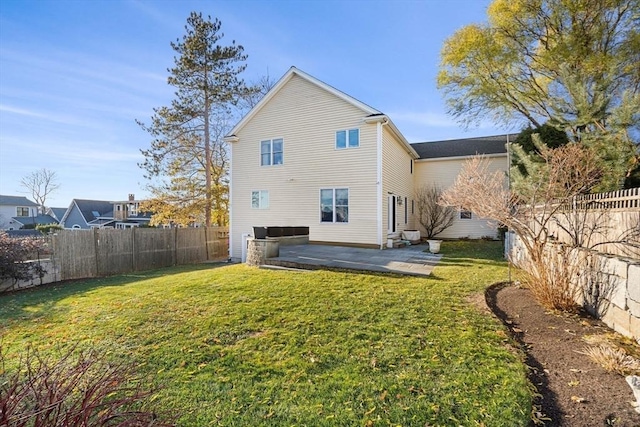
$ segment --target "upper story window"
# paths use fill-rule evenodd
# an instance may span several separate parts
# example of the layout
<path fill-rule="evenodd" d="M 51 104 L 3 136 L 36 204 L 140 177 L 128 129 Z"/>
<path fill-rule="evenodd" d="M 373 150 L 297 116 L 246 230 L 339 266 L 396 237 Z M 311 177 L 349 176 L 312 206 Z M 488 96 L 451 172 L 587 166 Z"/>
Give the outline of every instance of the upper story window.
<path fill-rule="evenodd" d="M 359 129 L 350 129 L 348 130 L 340 130 L 336 132 L 336 149 L 354 148 L 359 147 Z"/>
<path fill-rule="evenodd" d="M 261 157 L 261 166 L 276 165 L 283 164 L 283 139 L 279 137 L 278 139 L 266 140 L 261 141 L 260 149 Z"/>
<path fill-rule="evenodd" d="M 472 212 L 468 210 L 461 209 L 460 212 L 460 219 L 472 219 Z"/>
<path fill-rule="evenodd" d="M 17 211 L 17 215 L 15 216 L 30 216 L 30 211 L 28 207 L 17 207 L 16 210 Z"/>
<path fill-rule="evenodd" d="M 333 189 L 320 189 L 321 215 L 321 222 L 346 223 L 348 220 L 349 190 L 346 188 L 337 188 Z"/>
<path fill-rule="evenodd" d="M 252 191 L 252 209 L 267 209 L 269 206 L 269 194 L 268 190 L 260 190 L 256 191 Z"/>

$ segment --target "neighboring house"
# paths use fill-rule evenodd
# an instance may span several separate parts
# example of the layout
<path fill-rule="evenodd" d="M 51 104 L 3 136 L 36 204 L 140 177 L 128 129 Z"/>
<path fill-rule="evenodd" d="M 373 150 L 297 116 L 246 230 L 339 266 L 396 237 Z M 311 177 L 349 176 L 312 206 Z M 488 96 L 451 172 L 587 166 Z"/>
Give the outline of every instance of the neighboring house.
<path fill-rule="evenodd" d="M 67 208 L 52 208 L 50 207 L 46 209 L 45 214 L 50 216 L 54 218 L 56 221 L 56 223 L 60 223 L 63 217 L 67 210 Z"/>
<path fill-rule="evenodd" d="M 148 225 L 151 217 L 150 214 L 139 211 L 139 204 L 142 202 L 135 200 L 134 194 L 130 194 L 128 200 L 114 202 L 97 200 L 77 199 L 73 199 L 69 207 L 61 220 L 61 225 L 66 229 L 116 228 L 125 228 L 138 227 L 142 225 Z"/>
<path fill-rule="evenodd" d="M 297 69 L 293 66 L 265 96 L 230 132 L 225 139 L 231 145 L 230 224 L 230 256 L 235 259 L 241 258 L 244 234 L 253 234 L 252 226 L 308 226 L 310 242 L 383 248 L 388 236 L 418 227 L 413 199 L 414 189 L 433 181 L 446 186 L 452 183 L 463 158 L 473 153 L 473 149 L 457 151 L 433 150 L 434 143 L 410 144 L 387 115 Z M 495 227 L 488 228 L 485 221 L 472 221 L 473 227 L 457 226 L 458 237 L 496 236 Z M 501 153 L 489 153 L 503 156 L 506 171 L 506 149 L 503 144 Z M 436 178 L 431 169 L 449 169 Z M 428 157 L 432 151 L 441 161 Z M 481 144 L 477 148 L 482 152 L 488 147 Z"/>
<path fill-rule="evenodd" d="M 470 159 L 477 154 L 482 154 L 488 163 L 487 171 L 491 173 L 498 171 L 504 172 L 506 185 L 507 181 L 508 157 L 506 147 L 510 136 L 512 141 L 516 135 L 501 135 L 495 136 L 417 143 L 411 144 L 421 157 L 416 161 L 415 178 L 414 184 L 416 189 L 423 185 L 434 185 L 444 190 L 453 184 L 465 161 Z M 457 210 L 453 226 L 445 230 L 436 237 L 441 238 L 466 238 L 497 237 L 497 225 L 478 217 L 475 213 Z"/>
<path fill-rule="evenodd" d="M 50 215 L 45 215 L 39 214 L 39 215 L 31 217 L 26 216 L 14 217 L 12 219 L 19 227 L 16 229 L 27 228 L 35 228 L 35 226 L 40 225 L 58 224 L 58 221 Z"/>
<path fill-rule="evenodd" d="M 22 224 L 15 221 L 13 217 L 36 217 L 38 213 L 38 205 L 32 201 L 23 196 L 18 196 L 0 195 L 0 229 L 9 230 L 16 230 L 21 228 Z"/>

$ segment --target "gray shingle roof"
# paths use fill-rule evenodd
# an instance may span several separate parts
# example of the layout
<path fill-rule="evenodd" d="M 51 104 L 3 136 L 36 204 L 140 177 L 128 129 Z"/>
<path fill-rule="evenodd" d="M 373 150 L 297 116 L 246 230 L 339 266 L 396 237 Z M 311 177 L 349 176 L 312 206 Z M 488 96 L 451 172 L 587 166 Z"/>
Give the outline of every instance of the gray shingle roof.
<path fill-rule="evenodd" d="M 50 208 L 56 218 L 60 221 L 66 212 L 67 210 L 67 208 Z"/>
<path fill-rule="evenodd" d="M 35 207 L 38 206 L 36 203 L 30 200 L 23 196 L 18 196 L 0 195 L 0 205 L 19 206 L 27 207 L 31 206 Z"/>
<path fill-rule="evenodd" d="M 99 213 L 101 217 L 102 216 L 106 216 L 113 217 L 113 207 L 112 203 L 108 201 L 95 200 L 77 199 L 73 199 L 87 222 L 93 221 L 96 217 L 93 213 L 94 211 Z"/>
<path fill-rule="evenodd" d="M 57 224 L 58 222 L 56 219 L 49 215 L 38 215 L 34 217 L 19 216 L 11 218 L 17 221 L 24 225 L 33 224 L 40 225 Z"/>
<path fill-rule="evenodd" d="M 417 143 L 410 144 L 419 155 L 421 159 L 444 158 L 450 157 L 471 156 L 478 154 L 507 154 L 506 146 L 507 140 L 507 136 L 509 136 L 509 141 L 514 141 L 516 134 L 506 135 L 501 135 L 460 139 Z"/>

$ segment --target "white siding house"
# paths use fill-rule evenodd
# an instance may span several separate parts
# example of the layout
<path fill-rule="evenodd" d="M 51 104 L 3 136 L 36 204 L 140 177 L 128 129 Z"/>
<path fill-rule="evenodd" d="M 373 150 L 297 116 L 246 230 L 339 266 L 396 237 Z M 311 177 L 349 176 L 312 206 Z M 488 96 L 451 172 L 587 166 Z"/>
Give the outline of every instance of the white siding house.
<path fill-rule="evenodd" d="M 14 217 L 31 218 L 38 216 L 38 205 L 32 201 L 23 196 L 18 196 L 0 195 L 0 229 L 9 230 L 16 230 L 21 228 L 23 224 L 14 220 Z"/>
<path fill-rule="evenodd" d="M 253 234 L 253 226 L 282 226 L 309 227 L 309 238 L 311 242 L 381 248 L 385 246 L 388 233 L 416 228 L 412 199 L 417 183 L 433 177 L 419 168 L 429 168 L 430 162 L 421 162 L 419 152 L 407 141 L 388 116 L 292 66 L 265 96 L 225 137 L 231 148 L 230 197 L 230 258 L 239 259 L 242 253 L 243 235 Z M 481 235 L 491 234 L 485 230 Z"/>

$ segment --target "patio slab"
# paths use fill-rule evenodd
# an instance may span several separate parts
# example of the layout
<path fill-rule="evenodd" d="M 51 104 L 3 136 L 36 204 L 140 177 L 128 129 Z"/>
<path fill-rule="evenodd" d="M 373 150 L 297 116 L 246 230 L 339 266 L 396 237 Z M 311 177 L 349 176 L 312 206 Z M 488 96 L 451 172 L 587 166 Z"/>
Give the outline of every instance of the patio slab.
<path fill-rule="evenodd" d="M 388 249 L 383 250 L 323 245 L 306 244 L 300 245 L 280 246 L 279 257 L 266 259 L 267 264 L 276 266 L 309 269 L 329 268 L 390 273 L 418 276 L 428 276 L 443 255 L 424 252 L 429 246 L 425 244 L 408 246 L 404 248 Z"/>

